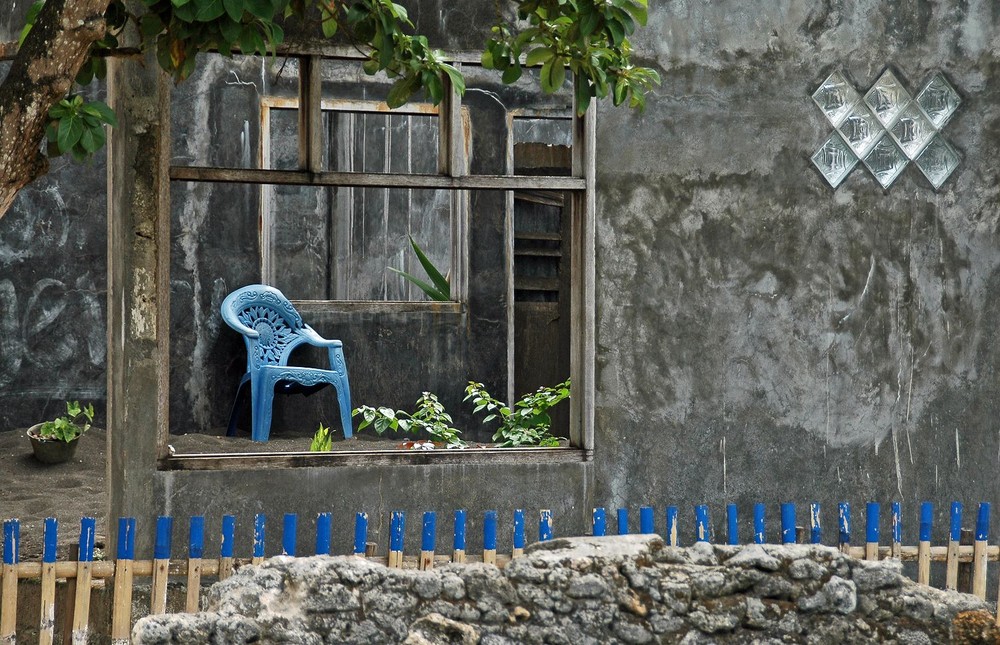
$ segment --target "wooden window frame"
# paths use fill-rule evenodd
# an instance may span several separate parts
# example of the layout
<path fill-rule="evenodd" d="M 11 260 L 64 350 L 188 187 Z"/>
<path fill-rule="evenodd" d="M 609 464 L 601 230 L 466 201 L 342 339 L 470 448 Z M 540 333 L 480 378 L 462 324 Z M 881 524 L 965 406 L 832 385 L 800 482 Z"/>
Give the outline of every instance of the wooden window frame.
<path fill-rule="evenodd" d="M 321 60 L 328 59 L 361 61 L 365 58 L 356 51 L 332 47 L 300 51 L 286 45 L 278 54 L 299 58 L 299 168 L 295 170 L 251 169 L 169 165 L 169 181 L 316 186 L 449 189 L 454 190 L 560 190 L 571 195 L 571 309 L 570 372 L 574 394 L 570 401 L 570 448 L 476 449 L 457 451 L 349 451 L 325 453 L 287 452 L 221 454 L 217 453 L 175 453 L 169 446 L 169 421 L 166 414 L 158 415 L 158 469 L 163 470 L 232 470 L 318 466 L 388 464 L 403 465 L 495 463 L 499 462 L 536 463 L 587 462 L 593 458 L 595 391 L 595 176 L 596 102 L 592 101 L 582 117 L 574 108 L 572 118 L 572 168 L 570 176 L 469 175 L 461 113 L 461 98 L 446 81 L 445 98 L 437 112 L 440 120 L 438 171 L 436 175 L 325 171 L 321 169 L 322 131 Z M 366 304 L 389 311 L 404 311 L 422 303 L 375 302 Z M 304 310 L 336 311 L 337 301 L 304 301 Z M 455 65 L 478 65 L 478 54 L 454 53 L 448 57 Z M 467 237 L 462 230 L 458 249 L 459 257 L 468 257 Z M 169 384 L 169 364 L 159 365 L 161 382 Z M 161 122 L 169 122 L 169 101 L 161 110 Z"/>

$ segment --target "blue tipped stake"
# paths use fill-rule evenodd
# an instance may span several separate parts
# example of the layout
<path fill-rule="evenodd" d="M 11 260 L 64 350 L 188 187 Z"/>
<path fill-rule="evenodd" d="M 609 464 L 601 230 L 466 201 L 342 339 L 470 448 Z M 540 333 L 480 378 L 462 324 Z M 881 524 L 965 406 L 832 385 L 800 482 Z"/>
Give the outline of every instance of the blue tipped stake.
<path fill-rule="evenodd" d="M 987 541 L 989 534 L 990 512 L 990 503 L 983 502 L 979 504 L 976 528 L 976 534 L 975 539 L 978 541 Z"/>
<path fill-rule="evenodd" d="M 738 526 L 738 512 L 736 504 L 727 504 L 727 544 L 734 546 L 739 545 Z"/>
<path fill-rule="evenodd" d="M 368 531 L 368 517 L 367 513 L 357 511 L 355 519 L 354 546 L 353 554 L 363 556 L 366 552 L 367 535 Z"/>
<path fill-rule="evenodd" d="M 628 510 L 625 508 L 619 508 L 617 511 L 617 535 L 623 535 L 628 534 Z"/>
<path fill-rule="evenodd" d="M 255 558 L 263 558 L 265 554 L 266 520 L 266 514 L 255 514 L 254 527 L 254 533 L 252 556 Z"/>
<path fill-rule="evenodd" d="M 10 519 L 4 521 L 3 565 L 15 565 L 19 563 L 20 524 L 18 519 Z"/>
<path fill-rule="evenodd" d="M 651 534 L 655 533 L 654 522 L 654 509 L 650 506 L 642 506 L 640 509 L 640 534 Z"/>
<path fill-rule="evenodd" d="M 780 507 L 782 544 L 793 544 L 797 542 L 796 527 L 796 509 L 794 503 L 782 503 Z"/>
<path fill-rule="evenodd" d="M 464 552 L 466 549 L 466 510 L 456 510 L 454 516 L 454 525 L 453 550 Z"/>
<path fill-rule="evenodd" d="M 513 516 L 513 549 L 524 549 L 526 541 L 525 534 L 525 519 L 523 509 L 515 509 Z"/>
<path fill-rule="evenodd" d="M 435 551 L 436 543 L 436 513 L 432 511 L 427 511 L 423 513 L 422 521 L 421 544 L 421 550 L 427 552 L 431 552 Z"/>
<path fill-rule="evenodd" d="M 678 513 L 677 507 L 673 506 L 668 506 L 666 509 L 666 537 L 668 546 L 679 546 L 678 529 L 677 523 Z"/>
<path fill-rule="evenodd" d="M 950 525 L 950 539 L 955 542 L 959 542 L 961 538 L 961 525 L 963 508 L 961 502 L 954 502 L 951 504 Z"/>
<path fill-rule="evenodd" d="M 696 542 L 710 542 L 709 510 L 707 505 L 699 505 L 695 507 L 696 523 Z"/>
<path fill-rule="evenodd" d="M 390 526 L 390 551 L 400 553 L 403 551 L 405 520 L 405 515 L 403 511 L 394 511 L 391 513 Z"/>
<path fill-rule="evenodd" d="M 154 559 L 160 560 L 169 559 L 171 554 L 172 532 L 173 518 L 169 516 L 158 516 L 156 524 L 156 531 L 154 545 Z"/>
<path fill-rule="evenodd" d="M 297 549 L 297 515 L 293 513 L 285 513 L 283 519 L 282 544 L 282 555 L 295 556 Z"/>
<path fill-rule="evenodd" d="M 902 523 L 901 502 L 894 501 L 891 505 L 892 527 L 892 540 L 894 545 L 898 545 L 901 543 L 902 531 Z"/>
<path fill-rule="evenodd" d="M 820 504 L 816 502 L 810 503 L 810 544 L 821 544 L 821 523 Z"/>
<path fill-rule="evenodd" d="M 592 520 L 592 536 L 605 536 L 607 529 L 606 510 L 602 507 L 593 509 Z"/>
<path fill-rule="evenodd" d="M 84 562 L 92 562 L 94 557 L 95 540 L 96 530 L 96 518 L 88 517 L 81 518 L 81 528 L 79 546 L 79 561 Z"/>
<path fill-rule="evenodd" d="M 58 530 L 58 521 L 54 517 L 49 517 L 44 520 L 43 543 L 43 563 L 55 563 L 57 554 Z M 135 518 L 121 518 L 119 524 L 118 547 L 118 559 L 133 559 L 134 550 L 123 552 L 123 539 L 131 539 L 134 546 Z M 127 525 L 130 520 L 130 529 Z"/>
<path fill-rule="evenodd" d="M 484 550 L 490 550 L 495 551 L 497 547 L 497 511 L 493 510 L 485 511 L 484 517 L 483 532 Z"/>
<path fill-rule="evenodd" d="M 232 558 L 234 554 L 235 522 L 235 516 L 231 515 L 224 515 L 222 518 L 222 537 L 220 553 L 221 557 L 228 558 Z"/>
<path fill-rule="evenodd" d="M 838 504 L 838 517 L 839 539 L 840 545 L 845 546 L 850 545 L 851 523 L 851 512 L 849 503 L 843 502 Z"/>
<path fill-rule="evenodd" d="M 189 547 L 188 551 L 190 559 L 202 559 L 204 551 L 204 516 L 191 516 L 189 524 Z"/>
<path fill-rule="evenodd" d="M 875 502 L 869 502 L 866 506 L 866 542 L 869 544 L 878 544 L 880 540 L 880 505 Z"/>
<path fill-rule="evenodd" d="M 920 508 L 919 531 L 919 541 L 928 542 L 931 540 L 933 516 L 933 506 L 931 502 L 923 502 Z"/>
<path fill-rule="evenodd" d="M 553 538 L 552 519 L 551 510 L 545 509 L 541 509 L 539 515 L 539 542 L 549 541 Z"/>
<path fill-rule="evenodd" d="M 766 506 L 762 503 L 755 503 L 753 511 L 754 541 L 755 544 L 764 544 L 766 540 L 765 513 Z"/>
<path fill-rule="evenodd" d="M 316 520 L 316 532 L 315 555 L 331 555 L 332 514 L 329 512 L 318 513 Z"/>

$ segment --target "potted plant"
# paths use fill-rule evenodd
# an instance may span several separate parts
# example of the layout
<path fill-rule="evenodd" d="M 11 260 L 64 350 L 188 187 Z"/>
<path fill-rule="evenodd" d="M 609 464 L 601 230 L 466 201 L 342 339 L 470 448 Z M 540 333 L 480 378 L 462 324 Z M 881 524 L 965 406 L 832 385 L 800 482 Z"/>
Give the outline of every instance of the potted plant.
<path fill-rule="evenodd" d="M 67 414 L 53 420 L 37 424 L 28 429 L 27 433 L 32 445 L 35 458 L 43 463 L 50 464 L 64 463 L 74 457 L 79 437 L 90 428 L 94 415 L 94 409 L 92 403 L 82 408 L 78 401 L 66 403 Z"/>

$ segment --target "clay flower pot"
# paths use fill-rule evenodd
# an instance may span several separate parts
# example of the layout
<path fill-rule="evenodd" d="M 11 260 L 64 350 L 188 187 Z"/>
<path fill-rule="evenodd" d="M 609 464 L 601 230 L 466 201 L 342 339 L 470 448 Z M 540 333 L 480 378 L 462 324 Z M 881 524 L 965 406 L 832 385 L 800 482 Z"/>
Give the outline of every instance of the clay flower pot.
<path fill-rule="evenodd" d="M 79 436 L 70 441 L 64 441 L 56 439 L 43 439 L 38 436 L 38 430 L 43 424 L 39 423 L 28 429 L 27 434 L 31 443 L 34 455 L 37 460 L 46 464 L 58 464 L 71 460 L 75 454 L 79 440 Z"/>

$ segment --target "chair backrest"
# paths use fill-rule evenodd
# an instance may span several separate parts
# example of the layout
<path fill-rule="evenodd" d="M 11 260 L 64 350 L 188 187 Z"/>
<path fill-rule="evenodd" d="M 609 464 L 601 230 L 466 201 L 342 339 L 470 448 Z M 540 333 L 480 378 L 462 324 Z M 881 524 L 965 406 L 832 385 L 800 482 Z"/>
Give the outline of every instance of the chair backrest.
<path fill-rule="evenodd" d="M 240 288 L 227 296 L 221 306 L 222 317 L 228 325 L 243 335 L 248 355 L 248 372 L 265 365 L 286 365 L 291 351 L 305 340 L 300 333 L 305 325 L 300 315 L 286 297 L 276 288 L 257 284 Z M 256 335 L 246 333 L 250 330 L 255 331 Z"/>

